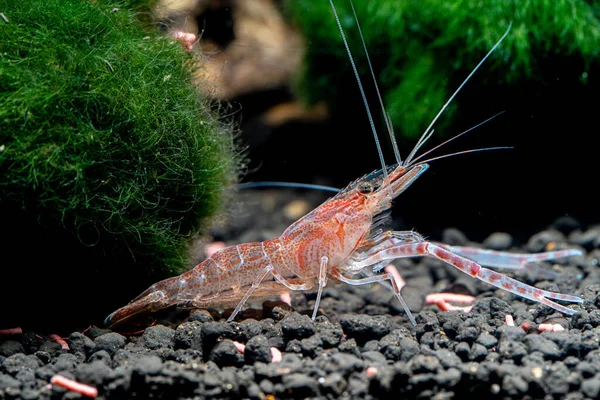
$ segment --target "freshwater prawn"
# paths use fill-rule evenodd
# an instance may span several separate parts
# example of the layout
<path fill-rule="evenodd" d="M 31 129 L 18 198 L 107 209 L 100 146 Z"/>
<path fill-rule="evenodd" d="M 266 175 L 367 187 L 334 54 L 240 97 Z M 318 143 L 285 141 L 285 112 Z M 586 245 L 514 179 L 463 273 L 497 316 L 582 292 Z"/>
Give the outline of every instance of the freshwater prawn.
<path fill-rule="evenodd" d="M 312 317 L 316 317 L 323 291 L 329 279 L 351 285 L 381 283 L 391 288 L 414 326 L 415 320 L 402 297 L 399 286 L 392 273 L 379 273 L 390 261 L 398 258 L 427 256 L 436 258 L 484 282 L 533 301 L 541 303 L 567 315 L 574 315 L 576 311 L 560 304 L 554 300 L 580 304 L 584 300 L 577 296 L 539 289 L 484 267 L 510 268 L 515 269 L 522 268 L 528 263 L 581 255 L 579 250 L 573 249 L 531 254 L 519 254 L 448 245 L 428 241 L 416 232 L 384 230 L 383 224 L 394 199 L 403 192 L 428 169 L 430 161 L 444 156 L 422 160 L 422 158 L 448 141 L 419 156 L 417 152 L 432 134 L 433 125 L 460 90 L 509 33 L 510 27 L 452 95 L 427 128 L 407 158 L 402 160 L 392 133 L 389 118 L 384 114 L 396 158 L 395 165 L 386 165 L 361 82 L 336 11 L 333 0 L 329 0 L 362 96 L 380 157 L 382 168 L 358 179 L 290 226 L 278 237 L 262 242 L 247 243 L 223 248 L 184 274 L 157 282 L 126 305 L 109 315 L 105 321 L 106 325 L 115 326 L 172 306 L 196 308 L 230 305 L 236 305 L 227 321 L 232 321 L 250 298 L 268 297 L 287 291 L 317 291 Z M 450 139 L 456 139 L 468 130 Z M 380 105 L 384 108 L 380 95 Z M 468 150 L 456 154 L 477 150 Z"/>

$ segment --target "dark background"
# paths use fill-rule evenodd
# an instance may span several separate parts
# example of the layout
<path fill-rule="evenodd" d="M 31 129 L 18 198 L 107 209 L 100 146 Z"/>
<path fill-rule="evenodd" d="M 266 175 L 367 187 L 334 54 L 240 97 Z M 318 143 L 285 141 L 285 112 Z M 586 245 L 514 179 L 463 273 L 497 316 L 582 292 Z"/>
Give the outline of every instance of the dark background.
<path fill-rule="evenodd" d="M 462 110 L 455 126 L 457 134 L 502 111 L 502 115 L 435 152 L 432 156 L 476 148 L 499 146 L 513 146 L 508 150 L 496 150 L 456 156 L 432 162 L 429 170 L 395 201 L 394 220 L 401 220 L 400 228 L 416 229 L 422 233 L 436 237 L 445 227 L 456 227 L 466 232 L 470 239 L 480 241 L 492 232 L 507 231 L 525 241 L 532 233 L 543 229 L 558 217 L 570 216 L 585 224 L 598 223 L 598 218 L 594 185 L 596 174 L 596 120 L 597 110 L 592 89 L 578 85 L 574 89 L 562 84 L 546 88 L 518 88 L 508 93 L 483 93 L 476 79 L 460 94 L 468 109 Z M 249 145 L 250 170 L 243 181 L 278 181 L 318 183 L 342 187 L 358 177 L 380 167 L 376 149 L 366 115 L 360 103 L 349 102 L 347 116 L 341 115 L 334 120 L 321 122 L 290 121 L 275 130 L 260 124 L 260 118 L 244 120 L 242 140 Z M 259 95 L 239 99 L 244 116 L 261 102 Z M 393 163 L 393 157 L 386 132 L 380 129 L 380 139 L 386 146 L 386 162 Z M 414 145 L 414 141 L 401 141 L 399 150 L 405 158 Z M 420 152 L 433 147 L 445 140 L 436 134 Z"/>

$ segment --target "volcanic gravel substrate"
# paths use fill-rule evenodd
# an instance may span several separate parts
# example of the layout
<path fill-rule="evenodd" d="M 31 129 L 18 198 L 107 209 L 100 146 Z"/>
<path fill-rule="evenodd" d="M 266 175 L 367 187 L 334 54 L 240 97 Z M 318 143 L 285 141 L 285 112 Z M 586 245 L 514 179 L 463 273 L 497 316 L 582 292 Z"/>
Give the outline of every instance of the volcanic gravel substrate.
<path fill-rule="evenodd" d="M 378 285 L 353 286 L 329 284 L 323 294 L 320 311 L 315 321 L 310 320 L 315 294 L 298 292 L 292 294 L 292 308 L 280 301 L 267 301 L 260 307 L 243 311 L 234 323 L 226 323 L 226 313 L 202 310 L 183 313 L 188 319 L 175 321 L 182 312 L 169 314 L 138 334 L 127 334 L 95 327 L 65 335 L 69 350 L 49 338 L 50 332 L 26 331 L 22 334 L 0 337 L 0 399 L 77 399 L 85 396 L 48 383 L 57 374 L 96 387 L 100 399 L 158 398 L 175 399 L 235 398 L 264 399 L 287 398 L 396 398 L 448 399 L 484 395 L 489 399 L 519 398 L 572 399 L 598 398 L 600 394 L 600 273 L 597 266 L 600 255 L 600 226 L 585 228 L 571 218 L 561 218 L 548 229 L 533 236 L 520 248 L 512 246 L 513 237 L 503 233 L 492 234 L 484 243 L 484 247 L 501 250 L 537 252 L 549 249 L 580 248 L 585 255 L 540 264 L 541 268 L 560 274 L 555 280 L 543 280 L 535 270 L 518 271 L 510 275 L 539 288 L 583 296 L 585 303 L 570 306 L 580 313 L 568 318 L 547 307 L 490 287 L 434 259 L 406 259 L 395 263 L 407 283 L 402 292 L 416 318 L 417 326 L 412 326 L 392 293 Z M 434 305 L 425 305 L 425 295 L 441 291 L 475 295 L 476 299 L 472 311 L 440 311 Z M 460 231 L 449 229 L 443 234 L 447 244 L 471 244 Z M 539 332 L 542 323 L 559 324 L 565 331 Z M 272 347 L 282 352 L 281 362 L 272 362 Z M 515 326 L 506 325 L 506 315 L 513 316 Z M 240 352 L 235 342 L 246 344 L 244 354 Z"/>

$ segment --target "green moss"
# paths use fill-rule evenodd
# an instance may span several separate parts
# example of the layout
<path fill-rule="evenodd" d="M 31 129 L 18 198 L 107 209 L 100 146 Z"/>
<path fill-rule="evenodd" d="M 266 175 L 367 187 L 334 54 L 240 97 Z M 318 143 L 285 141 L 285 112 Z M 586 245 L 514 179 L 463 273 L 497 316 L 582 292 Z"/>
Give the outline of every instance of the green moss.
<path fill-rule="evenodd" d="M 587 82 L 590 70 L 598 67 L 598 49 L 600 45 L 600 24 L 597 18 L 599 7 L 595 1 L 566 0 L 525 1 L 521 0 L 485 0 L 476 2 L 467 0 L 382 0 L 378 1 L 354 0 L 354 4 L 380 85 L 385 94 L 384 100 L 397 132 L 402 135 L 412 137 L 419 136 L 452 92 L 502 35 L 511 21 L 513 25 L 509 35 L 485 66 L 485 73 L 480 81 L 484 85 L 506 85 L 515 88 L 525 81 L 546 85 L 555 79 L 556 63 L 571 69 L 576 81 Z M 304 99 L 309 103 L 325 97 L 333 107 L 334 112 L 342 112 L 342 99 L 358 97 L 352 75 L 340 72 L 348 69 L 347 57 L 329 5 L 329 1 L 290 1 L 288 9 L 306 36 L 308 44 L 305 68 L 297 86 Z M 336 6 L 360 71 L 364 77 L 368 77 L 368 68 L 361 46 L 355 20 L 348 2 L 337 0 Z M 443 128 L 462 101 L 459 97 L 438 128 Z"/>
<path fill-rule="evenodd" d="M 4 0 L 0 6 L 9 23 L 0 20 L 0 192 L 0 207 L 17 227 L 30 220 L 29 237 L 57 234 L 76 237 L 74 245 L 93 247 L 95 256 L 108 256 L 120 269 L 141 261 L 154 277 L 180 271 L 184 264 L 186 239 L 198 230 L 200 220 L 218 211 L 225 187 L 236 179 L 231 127 L 220 124 L 210 104 L 199 96 L 192 82 L 192 59 L 179 45 L 137 19 L 138 14 L 127 8 L 146 9 L 147 2 L 86 1 L 76 0 Z M 72 252 L 65 239 L 63 253 Z M 84 267 L 90 260 L 81 259 L 79 265 Z"/>

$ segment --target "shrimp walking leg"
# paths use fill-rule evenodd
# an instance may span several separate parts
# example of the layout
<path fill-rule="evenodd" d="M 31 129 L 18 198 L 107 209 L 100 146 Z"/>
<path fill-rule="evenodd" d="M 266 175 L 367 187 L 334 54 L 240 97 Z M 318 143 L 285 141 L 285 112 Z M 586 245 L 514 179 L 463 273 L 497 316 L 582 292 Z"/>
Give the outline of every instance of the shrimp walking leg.
<path fill-rule="evenodd" d="M 355 267 L 365 267 L 379 264 L 385 260 L 408 257 L 432 256 L 451 265 L 460 270 L 487 283 L 517 295 L 546 305 L 565 314 L 572 315 L 577 312 L 548 299 L 553 299 L 578 303 L 584 302 L 580 297 L 542 290 L 518 281 L 483 267 L 476 262 L 452 251 L 449 248 L 425 241 L 417 244 L 400 244 L 372 253 L 359 261 L 355 261 Z"/>
<path fill-rule="evenodd" d="M 315 320 L 319 305 L 323 290 L 327 282 L 327 271 L 328 257 L 322 256 L 320 262 L 320 268 L 318 281 L 319 285 L 317 296 L 315 303 L 315 305 L 312 316 L 312 319 Z"/>
<path fill-rule="evenodd" d="M 369 241 L 367 241 L 366 251 L 362 252 L 359 257 L 363 257 L 367 254 L 372 254 L 378 251 L 397 245 L 413 243 L 419 243 L 425 241 L 424 237 L 418 233 L 413 231 L 387 231 L 379 234 Z M 385 268 L 389 263 L 386 259 L 374 265 L 370 265 L 375 273 Z M 350 263 L 349 270 L 362 270 L 362 266 L 357 267 L 355 263 Z M 387 282 L 379 282 L 385 287 L 390 288 Z"/>
<path fill-rule="evenodd" d="M 292 291 L 303 291 L 312 289 L 314 285 L 312 282 L 302 283 L 292 283 L 287 280 L 270 265 L 269 265 L 263 269 L 239 302 L 227 321 L 231 322 L 239 312 L 243 306 L 253 293 L 261 284 L 262 282 L 269 273 L 273 276 L 276 281 Z M 327 257 L 323 257 L 321 261 L 321 274 L 326 276 Z M 326 283 L 326 278 L 322 279 L 319 279 L 319 292 L 322 292 L 321 283 L 322 281 L 324 287 Z M 317 301 L 313 315 L 313 320 L 315 317 L 319 302 Z"/>
<path fill-rule="evenodd" d="M 483 266 L 494 268 L 515 269 L 513 270 L 524 269 L 526 265 L 530 263 L 546 261 L 574 256 L 579 256 L 583 254 L 579 249 L 571 249 L 545 252 L 532 254 L 522 253 L 513 253 L 463 246 L 452 246 L 441 243 L 435 242 L 436 245 L 444 248 L 455 254 L 463 256 L 472 260 Z M 404 232 L 389 231 L 382 234 L 377 238 L 395 245 L 401 245 L 411 243 L 415 243 L 425 241 L 422 236 L 412 231 Z M 381 245 L 372 249 L 376 251 L 382 248 Z"/>
<path fill-rule="evenodd" d="M 391 243 L 392 244 L 400 244 L 417 243 L 421 242 L 425 240 L 423 236 L 416 232 L 412 231 L 386 231 L 376 236 L 372 239 L 363 241 L 363 245 L 369 248 L 369 251 L 375 251 L 380 249 L 389 247 Z"/>
<path fill-rule="evenodd" d="M 296 284 L 292 283 L 287 280 L 280 274 L 275 270 L 270 271 L 276 280 L 276 281 L 283 285 L 287 288 L 293 291 L 304 291 L 312 289 L 314 285 L 312 282 L 309 282 L 301 284 Z"/>
<path fill-rule="evenodd" d="M 344 276 L 338 271 L 334 271 L 330 273 L 334 278 L 340 281 L 348 284 L 357 286 L 360 285 L 364 285 L 374 283 L 381 283 L 386 281 L 390 281 L 394 293 L 398 299 L 406 313 L 413 326 L 416 325 L 416 321 L 409 309 L 408 306 L 401 295 L 399 287 L 394 277 L 391 273 L 387 273 L 378 275 L 375 275 L 363 278 L 349 278 Z"/>
<path fill-rule="evenodd" d="M 266 266 L 257 277 L 254 282 L 252 282 L 251 286 L 240 301 L 230 316 L 227 321 L 231 322 L 239 312 L 248 299 L 254 291 L 257 288 L 267 275 L 267 274 L 273 270 L 273 267 L 270 265 Z"/>

